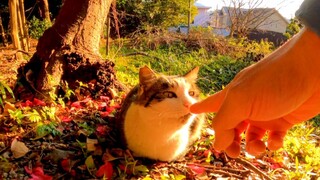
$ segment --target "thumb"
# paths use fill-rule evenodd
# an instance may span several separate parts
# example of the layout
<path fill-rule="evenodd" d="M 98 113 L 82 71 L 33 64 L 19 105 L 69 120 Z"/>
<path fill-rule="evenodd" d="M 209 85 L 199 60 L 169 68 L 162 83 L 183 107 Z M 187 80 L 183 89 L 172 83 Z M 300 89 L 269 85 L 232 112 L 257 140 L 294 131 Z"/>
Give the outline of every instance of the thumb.
<path fill-rule="evenodd" d="M 211 112 L 217 112 L 219 109 L 225 97 L 226 91 L 226 89 L 223 90 L 218 92 L 201 101 L 201 102 L 196 103 L 192 105 L 191 105 L 190 109 L 191 113 L 195 113 L 195 114 Z"/>

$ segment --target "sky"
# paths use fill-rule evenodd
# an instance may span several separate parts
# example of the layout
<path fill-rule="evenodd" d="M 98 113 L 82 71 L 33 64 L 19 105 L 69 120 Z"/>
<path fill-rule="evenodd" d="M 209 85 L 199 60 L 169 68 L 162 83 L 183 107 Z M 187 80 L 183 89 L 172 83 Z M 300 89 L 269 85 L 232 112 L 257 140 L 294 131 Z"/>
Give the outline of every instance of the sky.
<path fill-rule="evenodd" d="M 281 15 L 288 19 L 293 18 L 296 10 L 298 9 L 303 1 L 304 0 L 246 0 L 246 2 L 252 1 L 255 2 L 259 1 L 263 1 L 259 7 L 263 7 L 274 8 L 278 10 Z M 223 3 L 223 0 L 198 0 L 197 2 L 201 3 L 202 4 L 213 8 L 214 9 L 218 8 L 219 9 L 226 4 Z M 227 2 L 228 4 L 228 0 L 224 0 Z"/>

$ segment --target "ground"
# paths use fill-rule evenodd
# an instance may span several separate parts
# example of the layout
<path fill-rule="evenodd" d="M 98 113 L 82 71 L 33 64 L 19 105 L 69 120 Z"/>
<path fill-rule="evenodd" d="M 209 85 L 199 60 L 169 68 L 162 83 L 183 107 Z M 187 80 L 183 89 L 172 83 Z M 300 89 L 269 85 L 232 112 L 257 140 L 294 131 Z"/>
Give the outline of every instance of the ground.
<path fill-rule="evenodd" d="M 175 162 L 160 162 L 133 157 L 129 150 L 118 147 L 118 132 L 114 127 L 114 123 L 123 98 L 123 94 L 115 93 L 110 96 L 88 97 L 76 90 L 72 93 L 77 96 L 77 101 L 68 100 L 68 95 L 61 97 L 52 97 L 56 99 L 54 103 L 34 98 L 14 99 L 9 96 L 3 98 L 6 102 L 1 110 L 0 121 L 0 179 L 102 179 L 103 177 L 111 179 L 216 179 L 222 177 L 228 179 L 241 179 L 245 178 L 258 179 L 270 179 L 269 174 L 278 167 L 282 167 L 281 163 L 276 162 L 266 154 L 258 158 L 250 158 L 245 154 L 236 159 L 229 158 L 222 152 L 215 151 L 212 147 L 212 141 L 214 137 L 213 131 L 209 128 L 203 129 L 203 135 L 196 144 L 192 146 L 185 157 Z M 19 65 L 26 62 L 26 60 L 17 61 L 14 56 L 17 51 L 10 47 L 0 47 L 0 54 L 1 89 L 6 84 L 13 89 L 16 82 L 17 69 Z M 35 51 L 36 41 L 31 40 L 32 47 L 29 53 L 24 53 L 25 59 L 29 59 Z M 282 177 L 281 173 L 274 173 L 274 177 Z"/>

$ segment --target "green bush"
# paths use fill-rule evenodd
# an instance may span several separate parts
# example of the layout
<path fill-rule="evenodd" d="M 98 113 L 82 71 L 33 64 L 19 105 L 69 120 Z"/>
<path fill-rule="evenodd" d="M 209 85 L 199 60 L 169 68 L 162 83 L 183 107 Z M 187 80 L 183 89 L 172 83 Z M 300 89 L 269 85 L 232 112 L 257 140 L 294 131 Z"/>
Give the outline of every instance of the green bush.
<path fill-rule="evenodd" d="M 45 30 L 49 28 L 52 24 L 49 22 L 45 20 L 42 21 L 34 16 L 33 16 L 31 20 L 30 20 L 28 24 L 29 24 L 29 34 L 32 38 L 39 39 L 41 37 Z"/>
<path fill-rule="evenodd" d="M 218 56 L 217 59 L 203 65 L 200 71 L 200 77 L 198 81 L 198 85 L 201 89 L 203 93 L 208 94 L 212 94 L 222 89 L 233 79 L 236 74 L 244 68 L 253 63 L 249 61 L 238 60 L 234 60 L 229 57 L 225 56 Z"/>

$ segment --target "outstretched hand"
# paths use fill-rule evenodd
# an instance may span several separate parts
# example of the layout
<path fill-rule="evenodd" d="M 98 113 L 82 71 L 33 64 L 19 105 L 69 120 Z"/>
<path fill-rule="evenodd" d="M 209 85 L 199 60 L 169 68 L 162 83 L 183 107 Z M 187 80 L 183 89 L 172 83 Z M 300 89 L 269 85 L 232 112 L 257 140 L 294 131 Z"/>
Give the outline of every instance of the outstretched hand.
<path fill-rule="evenodd" d="M 270 55 L 257 63 L 244 69 L 222 90 L 202 101 L 191 106 L 190 109 L 192 113 L 216 112 L 212 125 L 216 135 L 214 146 L 217 150 L 225 150 L 230 157 L 237 157 L 240 153 L 240 147 L 241 133 L 246 131 L 246 149 L 249 154 L 257 155 L 265 151 L 266 146 L 262 139 L 265 134 L 268 133 L 268 138 L 267 147 L 271 150 L 276 150 L 282 147 L 284 137 L 287 131 L 294 125 L 309 119 L 320 113 L 320 55 L 317 48 L 320 47 L 320 37 L 308 29 L 303 29 L 302 31 Z"/>

